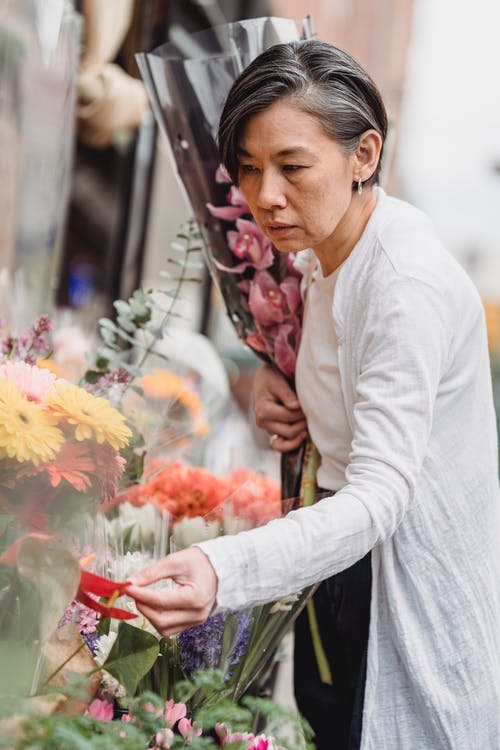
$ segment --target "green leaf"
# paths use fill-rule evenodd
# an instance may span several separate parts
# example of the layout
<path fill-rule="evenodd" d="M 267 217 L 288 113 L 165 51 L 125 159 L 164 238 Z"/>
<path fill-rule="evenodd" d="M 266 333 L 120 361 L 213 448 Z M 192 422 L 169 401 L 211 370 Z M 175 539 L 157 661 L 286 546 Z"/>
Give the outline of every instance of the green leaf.
<path fill-rule="evenodd" d="M 136 327 L 132 319 L 126 316 L 122 315 L 118 315 L 117 320 L 118 324 L 124 329 L 130 333 L 134 333 Z"/>
<path fill-rule="evenodd" d="M 43 642 L 52 634 L 68 605 L 76 595 L 80 579 L 80 567 L 75 557 L 67 550 L 60 548 L 52 548 L 47 543 L 35 538 L 28 538 L 20 544 L 17 556 L 17 566 L 20 576 L 33 583 L 39 594 L 42 605 L 39 615 L 39 628 L 40 638 Z"/>
<path fill-rule="evenodd" d="M 131 316 L 130 307 L 128 303 L 122 300 L 116 300 L 113 304 L 117 312 L 122 315 Z"/>
<path fill-rule="evenodd" d="M 152 634 L 126 623 L 122 622 L 119 627 L 117 638 L 103 667 L 121 683 L 129 695 L 134 695 L 139 682 L 151 669 L 159 654 L 159 644 L 157 638 Z"/>
<path fill-rule="evenodd" d="M 105 329 L 109 330 L 116 331 L 116 327 L 115 323 L 111 320 L 107 318 L 100 318 L 98 322 L 101 329 Z"/>
<path fill-rule="evenodd" d="M 0 534 L 1 536 L 6 529 L 11 521 L 14 520 L 14 516 L 12 516 L 4 514 L 0 514 Z"/>

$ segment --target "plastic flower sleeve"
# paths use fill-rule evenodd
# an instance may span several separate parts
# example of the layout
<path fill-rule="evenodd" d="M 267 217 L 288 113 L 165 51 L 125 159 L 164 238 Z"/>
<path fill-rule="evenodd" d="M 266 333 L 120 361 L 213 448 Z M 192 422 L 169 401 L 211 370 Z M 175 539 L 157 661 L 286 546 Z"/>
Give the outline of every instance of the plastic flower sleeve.
<path fill-rule="evenodd" d="M 177 169 L 187 193 L 206 245 L 219 261 L 231 264 L 232 256 L 220 221 L 209 213 L 207 204 L 219 205 L 224 202 L 227 186 L 214 180 L 219 161 L 215 139 L 221 110 L 230 87 L 237 76 L 258 54 L 268 47 L 280 42 L 298 38 L 297 28 L 292 20 L 278 18 L 261 18 L 241 21 L 213 28 L 188 36 L 183 48 L 173 43 L 168 43 L 149 53 L 141 53 L 136 56 L 139 69 L 146 85 L 156 119 L 170 143 Z M 239 290 L 232 279 L 224 279 L 222 291 L 229 315 L 239 334 L 251 325 L 251 315 L 241 307 Z"/>
<path fill-rule="evenodd" d="M 35 315 L 47 311 L 47 290 L 53 288 L 69 190 L 74 126 L 74 108 L 80 36 L 80 18 L 67 0 L 54 0 L 50 3 L 35 0 L 31 2 L 3 4 L 0 20 L 0 131 L 2 146 L 0 161 L 0 204 L 2 219 L 0 230 L 0 313 L 10 322 L 23 326 Z"/>

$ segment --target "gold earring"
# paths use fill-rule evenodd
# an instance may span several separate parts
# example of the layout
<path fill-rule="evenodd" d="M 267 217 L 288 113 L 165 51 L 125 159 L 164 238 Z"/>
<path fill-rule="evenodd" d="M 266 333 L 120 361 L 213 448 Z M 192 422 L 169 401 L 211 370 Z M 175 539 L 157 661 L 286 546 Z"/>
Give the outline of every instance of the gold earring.
<path fill-rule="evenodd" d="M 360 195 L 361 197 L 363 190 L 363 185 L 361 179 L 359 179 L 357 189 L 358 195 Z"/>

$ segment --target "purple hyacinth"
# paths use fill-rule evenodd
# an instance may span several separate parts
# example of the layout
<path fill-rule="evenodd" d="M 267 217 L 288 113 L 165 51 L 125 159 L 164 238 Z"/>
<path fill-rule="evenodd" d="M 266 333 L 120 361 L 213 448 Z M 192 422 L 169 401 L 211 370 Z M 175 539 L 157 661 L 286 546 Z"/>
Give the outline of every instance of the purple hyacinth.
<path fill-rule="evenodd" d="M 245 653 L 249 637 L 250 625 L 250 617 L 248 611 L 229 612 L 236 620 L 236 630 L 232 650 L 227 657 L 227 665 L 221 664 L 224 628 L 226 624 L 228 613 L 217 613 L 208 619 L 201 625 L 187 629 L 178 636 L 178 641 L 181 657 L 181 664 L 185 673 L 190 676 L 197 670 L 210 668 L 225 667 L 227 676 L 231 675 L 231 668 L 238 664 Z"/>

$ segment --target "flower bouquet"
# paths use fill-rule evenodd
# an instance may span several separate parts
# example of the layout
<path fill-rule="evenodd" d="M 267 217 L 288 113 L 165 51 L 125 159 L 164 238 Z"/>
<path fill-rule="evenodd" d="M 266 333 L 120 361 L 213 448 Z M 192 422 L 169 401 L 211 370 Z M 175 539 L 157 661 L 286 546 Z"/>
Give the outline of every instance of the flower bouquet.
<path fill-rule="evenodd" d="M 177 167 L 189 197 L 204 240 L 209 268 L 221 291 L 229 316 L 240 338 L 255 352 L 278 369 L 292 382 L 300 337 L 301 301 L 299 285 L 301 274 L 295 268 L 291 258 L 280 257 L 249 215 L 249 209 L 240 191 L 234 186 L 228 187 L 228 175 L 220 168 L 215 138 L 222 106 L 231 85 L 241 71 L 260 53 L 274 44 L 299 38 L 294 21 L 278 18 L 258 18 L 228 24 L 191 35 L 185 49 L 170 43 L 150 52 L 137 55 L 137 62 L 148 91 L 157 121 L 170 142 Z M 300 477 L 305 448 L 305 444 L 298 450 L 282 457 L 282 498 L 298 497 L 300 493 Z"/>
<path fill-rule="evenodd" d="M 119 700 L 125 695 L 139 694 L 145 690 L 152 690 L 163 699 L 180 699 L 179 689 L 185 679 L 192 679 L 200 672 L 219 670 L 221 677 L 216 690 L 200 687 L 188 702 L 191 711 L 224 699 L 238 701 L 271 664 L 279 642 L 312 593 L 312 588 L 282 600 L 245 610 L 213 614 L 203 625 L 189 629 L 175 637 L 161 638 L 140 613 L 131 623 L 112 621 L 104 630 L 92 622 L 92 636 L 85 634 L 99 664 L 110 678 L 105 681 L 109 691 Z M 119 494 L 108 508 L 107 517 L 103 520 L 108 558 L 102 572 L 111 577 L 125 580 L 150 562 L 163 556 L 167 547 L 165 532 L 168 522 L 169 550 L 175 551 L 208 538 L 253 528 L 280 516 L 282 512 L 280 489 L 277 483 L 246 469 L 239 469 L 226 476 L 217 476 L 202 468 L 193 468 L 178 461 L 166 466 L 162 460 L 154 459 L 146 464 L 144 481 Z M 138 615 L 133 601 L 125 597 L 116 603 L 123 609 Z M 88 612 L 83 620 L 79 614 L 79 626 L 82 633 L 88 622 Z"/>
<path fill-rule="evenodd" d="M 42 683 L 48 681 L 52 669 L 46 657 L 50 649 L 50 640 L 68 603 L 75 597 L 108 614 L 112 611 L 116 617 L 131 615 L 97 600 L 104 596 L 105 603 L 119 584 L 103 581 L 80 567 L 76 550 L 82 522 L 102 498 L 112 498 L 126 464 L 119 451 L 128 443 L 131 433 L 122 415 L 104 398 L 94 396 L 84 389 L 60 378 L 49 370 L 32 363 L 48 352 L 50 322 L 43 316 L 22 336 L 14 336 L 6 331 L 1 340 L 0 391 L 0 635 L 4 680 L 10 680 L 1 686 L 4 691 L 13 690 L 25 695 L 34 694 Z M 15 665 L 14 680 L 8 664 Z"/>

